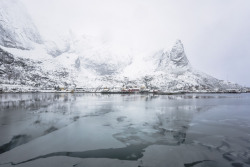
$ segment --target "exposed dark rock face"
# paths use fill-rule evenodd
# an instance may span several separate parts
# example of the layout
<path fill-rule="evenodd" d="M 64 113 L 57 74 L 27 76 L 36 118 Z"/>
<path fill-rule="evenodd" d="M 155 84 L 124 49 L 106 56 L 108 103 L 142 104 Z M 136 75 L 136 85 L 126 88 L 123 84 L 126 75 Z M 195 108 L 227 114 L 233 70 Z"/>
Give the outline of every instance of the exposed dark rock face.
<path fill-rule="evenodd" d="M 11 54 L 7 52 L 0 48 L 0 60 L 1 64 L 12 64 L 14 61 L 14 56 Z"/>
<path fill-rule="evenodd" d="M 40 63 L 39 61 L 35 61 L 33 60 L 16 57 L 1 48 L 0 49 L 0 83 L 3 84 L 10 84 L 27 85 L 35 87 L 53 87 L 57 85 L 60 81 L 56 80 L 58 79 L 62 80 L 67 78 L 68 76 L 69 78 L 69 72 L 65 69 L 59 69 L 56 71 L 49 73 L 45 71 L 40 67 L 39 68 Z M 71 84 L 64 81 L 63 81 L 63 82 L 68 85 Z"/>
<path fill-rule="evenodd" d="M 80 58 L 78 57 L 75 62 L 75 66 L 78 70 L 80 68 L 81 64 Z"/>

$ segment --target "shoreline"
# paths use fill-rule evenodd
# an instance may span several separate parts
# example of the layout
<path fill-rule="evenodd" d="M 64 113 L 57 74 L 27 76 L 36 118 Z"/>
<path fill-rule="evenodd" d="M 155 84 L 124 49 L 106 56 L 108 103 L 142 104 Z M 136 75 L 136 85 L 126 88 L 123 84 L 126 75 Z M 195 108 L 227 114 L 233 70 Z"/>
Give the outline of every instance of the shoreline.
<path fill-rule="evenodd" d="M 61 91 L 30 91 L 25 91 L 23 92 L 0 92 L 0 94 L 12 94 L 33 93 L 31 94 L 38 93 L 63 93 L 76 94 L 80 93 L 93 94 L 101 94 L 105 95 L 105 94 L 109 95 L 113 94 L 128 95 L 151 95 L 149 94 L 156 95 L 177 95 L 194 94 L 239 94 L 250 93 L 249 91 L 245 92 L 159 92 L 155 93 L 151 92 L 145 93 L 147 92 L 140 93 L 142 92 L 86 92 L 79 92 Z"/>

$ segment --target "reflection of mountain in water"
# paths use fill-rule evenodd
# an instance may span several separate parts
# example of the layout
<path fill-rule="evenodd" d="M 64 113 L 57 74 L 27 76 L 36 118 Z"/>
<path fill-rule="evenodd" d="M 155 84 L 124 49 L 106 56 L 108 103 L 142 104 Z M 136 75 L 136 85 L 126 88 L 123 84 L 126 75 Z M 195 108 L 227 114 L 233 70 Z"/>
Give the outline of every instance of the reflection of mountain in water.
<path fill-rule="evenodd" d="M 45 93 L 35 94 L 37 93 L 29 94 L 31 93 L 27 94 L 0 94 L 0 97 L 1 101 L 0 102 L 1 110 L 13 110 L 18 109 L 18 110 L 22 109 L 29 110 L 34 110 L 47 107 L 50 105 L 64 101 L 64 102 L 71 101 L 75 98 L 69 94 L 61 94 Z"/>
<path fill-rule="evenodd" d="M 211 98 L 208 96 L 185 95 L 171 96 L 147 96 L 125 95 L 127 96 L 113 95 L 101 96 L 97 94 L 87 95 L 88 101 L 83 101 L 84 94 L 61 95 L 53 94 L 47 98 L 49 99 L 53 98 L 56 103 L 54 103 L 45 107 L 47 113 L 55 112 L 59 117 L 59 115 L 66 116 L 65 112 L 79 112 L 79 105 L 81 109 L 88 108 L 86 112 L 81 113 L 76 120 L 83 118 L 81 117 L 103 116 L 112 112 L 120 112 L 125 115 L 128 112 L 134 108 L 130 109 L 130 107 L 136 104 L 138 105 L 137 109 L 139 114 L 136 119 L 131 118 L 134 116 L 122 116 L 117 117 L 117 123 L 113 127 L 121 128 L 121 132 L 112 135 L 113 137 L 125 144 L 127 147 L 119 148 L 101 149 L 78 152 L 57 152 L 45 155 L 43 155 L 18 163 L 11 163 L 15 165 L 32 161 L 42 158 L 54 157 L 55 156 L 63 156 L 83 158 L 106 158 L 124 160 L 137 160 L 143 157 L 143 153 L 146 148 L 151 145 L 179 145 L 185 142 L 186 134 L 193 117 L 196 113 L 208 110 L 211 106 L 206 106 L 200 107 L 194 104 L 194 99 L 201 98 Z M 125 103 L 127 111 L 120 111 L 125 109 L 120 107 L 120 102 Z M 40 112 L 42 107 L 33 113 L 46 114 L 46 112 Z M 139 118 L 145 113 L 148 117 Z M 112 120 L 108 123 L 112 125 Z M 115 98 L 118 101 L 114 101 Z M 185 101 L 186 98 L 189 101 Z"/>
<path fill-rule="evenodd" d="M 0 107 L 1 105 L 0 112 L 1 116 L 0 117 L 0 133 L 2 129 L 5 133 L 4 128 L 11 129 L 12 134 L 5 135 L 3 136 L 10 138 L 9 142 L 4 141 L 0 140 L 0 154 L 10 150 L 21 145 L 29 142 L 34 139 L 48 134 L 54 131 L 66 126 L 75 120 L 69 116 L 67 116 L 73 108 L 77 95 L 73 96 L 70 94 L 60 94 L 42 93 L 39 94 L 0 94 Z M 60 122 L 60 117 L 64 117 L 63 119 L 69 121 Z"/>
<path fill-rule="evenodd" d="M 151 144 L 170 145 L 178 145 L 185 142 L 186 134 L 187 131 L 194 115 L 196 113 L 208 110 L 211 107 L 201 108 L 194 106 L 182 106 L 178 107 L 172 107 L 162 108 L 160 112 L 155 114 L 156 118 L 154 122 L 145 122 L 141 125 L 136 125 L 136 123 L 130 122 L 128 126 L 124 130 L 123 132 L 119 133 L 113 135 L 116 139 L 128 145 L 135 144 L 146 144 L 153 145 Z"/>

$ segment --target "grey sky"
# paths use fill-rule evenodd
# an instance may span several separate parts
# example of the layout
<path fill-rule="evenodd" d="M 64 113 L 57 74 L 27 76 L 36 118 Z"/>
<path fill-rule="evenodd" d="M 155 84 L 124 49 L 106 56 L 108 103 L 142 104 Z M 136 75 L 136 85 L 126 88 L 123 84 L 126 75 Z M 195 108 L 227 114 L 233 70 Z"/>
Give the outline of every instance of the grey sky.
<path fill-rule="evenodd" d="M 114 43 L 118 46 L 136 49 L 141 52 L 149 53 L 158 49 L 171 46 L 176 39 L 180 39 L 183 41 L 186 53 L 193 67 L 218 78 L 239 83 L 243 85 L 250 86 L 250 51 L 250 0 L 174 0 L 170 1 L 166 0 L 41 0 L 22 0 L 24 3 L 40 31 L 44 34 L 50 31 L 66 32 L 70 29 L 77 34 L 84 34 L 97 36 L 103 39 Z"/>

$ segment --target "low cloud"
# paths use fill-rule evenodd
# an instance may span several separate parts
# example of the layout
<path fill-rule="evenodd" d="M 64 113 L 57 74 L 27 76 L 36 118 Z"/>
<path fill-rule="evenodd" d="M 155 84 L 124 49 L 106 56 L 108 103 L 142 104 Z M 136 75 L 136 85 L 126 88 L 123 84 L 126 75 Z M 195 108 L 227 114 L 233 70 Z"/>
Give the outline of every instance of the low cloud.
<path fill-rule="evenodd" d="M 176 39 L 182 39 L 189 59 L 194 67 L 213 76 L 245 85 L 250 86 L 250 79 L 248 76 L 250 57 L 250 37 L 249 33 L 250 27 L 250 0 L 212 0 L 208 1 L 192 0 L 188 1 L 180 0 L 175 1 L 161 0 L 61 0 L 46 0 L 40 1 L 36 0 L 22 0 L 42 34 L 48 34 L 52 31 L 63 34 L 67 31 L 72 30 L 76 35 L 84 34 L 96 36 L 103 40 L 114 44 L 115 47 L 126 50 L 132 49 L 145 54 L 163 48 L 171 46 Z"/>

